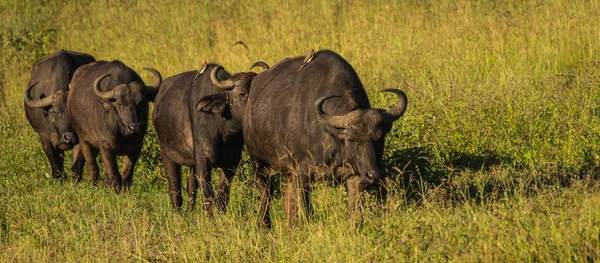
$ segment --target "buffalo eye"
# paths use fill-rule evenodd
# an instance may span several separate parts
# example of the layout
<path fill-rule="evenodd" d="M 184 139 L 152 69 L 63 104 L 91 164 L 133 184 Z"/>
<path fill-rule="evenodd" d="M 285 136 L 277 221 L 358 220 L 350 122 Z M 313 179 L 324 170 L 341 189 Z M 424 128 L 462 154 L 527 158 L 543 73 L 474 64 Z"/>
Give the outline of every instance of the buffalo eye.
<path fill-rule="evenodd" d="M 47 110 L 47 112 L 54 115 L 58 115 L 60 114 L 58 110 L 57 112 L 57 110 L 52 108 L 52 109 Z"/>
<path fill-rule="evenodd" d="M 107 112 L 112 108 L 113 108 L 112 104 L 106 101 L 100 100 L 100 102 L 106 112 Z"/>

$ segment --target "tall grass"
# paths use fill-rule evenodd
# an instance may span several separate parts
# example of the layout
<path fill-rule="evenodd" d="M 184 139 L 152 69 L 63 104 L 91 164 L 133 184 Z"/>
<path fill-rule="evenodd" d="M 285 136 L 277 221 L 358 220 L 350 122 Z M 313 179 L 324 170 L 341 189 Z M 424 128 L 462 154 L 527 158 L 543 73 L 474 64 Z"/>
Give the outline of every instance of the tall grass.
<path fill-rule="evenodd" d="M 110 1 L 0 1 L 0 236 L 0 261 L 326 261 L 346 262 L 387 261 L 596 261 L 600 252 L 600 193 L 596 181 L 600 164 L 600 45 L 600 1 L 519 1 L 290 1 L 283 3 L 272 1 Z M 101 60 L 119 59 L 147 78 L 152 78 L 140 68 L 150 66 L 159 70 L 165 77 L 198 68 L 204 60 L 221 64 L 231 72 L 244 71 L 259 59 L 272 65 L 286 57 L 301 56 L 311 49 L 333 49 L 353 64 L 375 107 L 387 108 L 395 98 L 377 91 L 394 86 L 407 92 L 410 107 L 388 136 L 385 157 L 389 186 L 388 203 L 382 208 L 366 209 L 363 223 L 346 219 L 344 187 L 327 187 L 317 182 L 314 193 L 315 219 L 294 229 L 286 226 L 279 191 L 273 209 L 274 229 L 269 231 L 257 228 L 258 195 L 246 160 L 235 181 L 228 213 L 208 217 L 201 211 L 179 215 L 170 206 L 155 133 L 150 129 L 131 191 L 117 195 L 102 187 L 93 187 L 88 183 L 58 182 L 48 178 L 50 169 L 36 136 L 24 118 L 21 95 L 34 62 L 61 48 L 89 53 Z M 249 49 L 233 43 L 242 40 Z"/>

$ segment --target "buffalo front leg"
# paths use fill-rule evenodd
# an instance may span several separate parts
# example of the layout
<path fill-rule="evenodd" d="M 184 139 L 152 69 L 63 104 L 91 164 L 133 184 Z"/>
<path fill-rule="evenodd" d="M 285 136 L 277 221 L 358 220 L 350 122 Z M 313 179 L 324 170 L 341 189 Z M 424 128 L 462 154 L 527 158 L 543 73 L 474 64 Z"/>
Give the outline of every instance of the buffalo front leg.
<path fill-rule="evenodd" d="M 109 180 L 109 185 L 117 194 L 121 191 L 122 183 L 122 178 L 120 174 L 119 174 L 116 155 L 113 151 L 108 148 L 103 147 L 100 151 L 105 172 Z"/>
<path fill-rule="evenodd" d="M 96 160 L 96 157 L 98 153 L 96 149 L 92 148 L 89 144 L 85 143 L 80 143 L 80 149 L 82 154 L 83 154 L 88 170 L 88 174 L 90 181 L 92 185 L 97 186 L 98 184 L 99 175 L 99 171 Z"/>
<path fill-rule="evenodd" d="M 134 168 L 137 161 L 139 157 L 140 151 L 135 151 L 132 153 L 128 153 L 125 157 L 123 161 L 122 176 L 122 182 L 125 189 L 129 189 L 130 188 L 132 184 Z"/>
<path fill-rule="evenodd" d="M 41 139 L 41 143 L 44 151 L 51 165 L 52 177 L 60 180 L 63 176 L 64 162 L 63 151 L 55 148 L 49 140 L 45 139 Z"/>
<path fill-rule="evenodd" d="M 191 212 L 195 210 L 196 199 L 197 197 L 198 184 L 199 180 L 196 174 L 196 172 L 194 167 L 192 167 L 190 173 L 188 180 L 188 209 L 187 207 L 188 212 Z"/>
<path fill-rule="evenodd" d="M 196 175 L 199 181 L 201 191 L 203 195 L 203 207 L 205 211 L 208 215 L 212 215 L 213 209 L 214 195 L 213 188 L 211 184 L 211 165 L 210 161 L 206 158 L 202 158 L 197 161 L 195 167 Z"/>
<path fill-rule="evenodd" d="M 226 208 L 230 198 L 230 194 L 231 184 L 233 180 L 235 173 L 236 167 L 229 168 L 222 168 L 219 184 L 217 190 L 216 198 L 217 202 L 217 208 L 222 212 L 226 212 Z"/>
<path fill-rule="evenodd" d="M 74 147 L 73 152 L 73 157 L 71 169 L 72 174 L 76 182 L 80 182 L 82 177 L 84 165 L 85 165 L 85 158 L 82 150 L 80 145 L 79 144 Z"/>
<path fill-rule="evenodd" d="M 306 174 L 301 174 L 299 175 L 292 175 L 289 181 L 284 194 L 284 209 L 288 222 L 290 226 L 296 226 L 299 218 L 306 219 L 308 220 L 313 214 L 312 206 L 310 203 L 310 187 L 309 176 Z M 300 212 L 298 208 L 299 206 L 303 207 L 303 214 L 301 215 L 298 213 Z"/>
<path fill-rule="evenodd" d="M 362 191 L 360 181 L 361 183 L 361 178 L 358 176 L 351 176 L 346 182 L 346 187 L 348 199 L 348 217 L 354 219 L 360 219 L 362 207 L 361 196 L 360 196 Z"/>

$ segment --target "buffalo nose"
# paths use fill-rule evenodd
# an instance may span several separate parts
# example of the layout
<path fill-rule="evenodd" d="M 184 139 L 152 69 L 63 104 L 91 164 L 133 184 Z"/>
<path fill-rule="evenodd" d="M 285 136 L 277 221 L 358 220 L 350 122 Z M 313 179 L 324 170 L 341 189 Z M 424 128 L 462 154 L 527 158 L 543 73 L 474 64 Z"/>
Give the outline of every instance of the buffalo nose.
<path fill-rule="evenodd" d="M 137 135 L 139 133 L 140 125 L 141 124 L 130 124 L 126 126 L 127 132 L 126 130 L 126 135 Z"/>
<path fill-rule="evenodd" d="M 63 133 L 62 137 L 64 142 L 70 144 L 76 144 L 78 139 L 76 135 L 72 133 L 68 132 L 67 133 Z"/>
<path fill-rule="evenodd" d="M 372 184 L 380 179 L 380 174 L 379 172 L 375 170 L 371 170 L 371 171 L 366 172 L 365 176 Z"/>

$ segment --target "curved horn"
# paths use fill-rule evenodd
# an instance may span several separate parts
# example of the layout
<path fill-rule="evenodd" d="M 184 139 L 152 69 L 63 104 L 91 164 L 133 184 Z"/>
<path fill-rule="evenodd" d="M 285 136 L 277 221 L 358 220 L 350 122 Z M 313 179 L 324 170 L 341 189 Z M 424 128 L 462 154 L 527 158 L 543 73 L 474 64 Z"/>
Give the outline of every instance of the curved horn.
<path fill-rule="evenodd" d="M 46 107 L 52 105 L 53 101 L 53 97 L 52 96 L 48 96 L 39 100 L 35 100 L 30 97 L 30 93 L 31 89 L 39 83 L 39 81 L 36 81 L 36 82 L 32 84 L 27 87 L 24 94 L 25 102 L 29 107 L 36 108 Z"/>
<path fill-rule="evenodd" d="M 213 84 L 217 87 L 221 89 L 230 89 L 234 84 L 232 80 L 230 79 L 224 80 L 222 81 L 218 80 L 217 76 L 216 75 L 219 69 L 222 69 L 222 66 L 218 65 L 219 66 L 214 67 L 211 73 L 210 77 Z"/>
<path fill-rule="evenodd" d="M 100 82 L 105 78 L 112 75 L 108 74 L 105 74 L 105 75 L 99 77 L 94 81 L 93 90 L 94 88 L 94 93 L 100 98 L 104 100 L 109 100 L 114 99 L 114 95 L 115 91 L 113 90 L 106 92 L 101 91 L 100 88 Z"/>
<path fill-rule="evenodd" d="M 269 70 L 270 68 L 267 63 L 260 61 L 258 61 L 253 64 L 252 65 L 249 69 L 250 70 L 251 70 L 255 67 L 261 67 L 265 70 Z"/>
<path fill-rule="evenodd" d="M 156 80 L 153 86 L 147 86 L 146 91 L 146 93 L 155 94 L 157 93 L 159 88 L 162 83 L 162 77 L 160 73 L 155 69 L 151 68 L 144 68 L 142 69 L 150 72 L 154 74 Z"/>
<path fill-rule="evenodd" d="M 320 123 L 324 125 L 332 126 L 336 128 L 347 128 L 349 124 L 350 120 L 349 118 L 345 117 L 345 115 L 339 116 L 335 116 L 329 115 L 322 110 L 322 105 L 326 100 L 337 97 L 342 97 L 337 95 L 327 96 L 322 97 L 316 101 L 314 105 L 315 107 L 314 109 Z"/>
<path fill-rule="evenodd" d="M 397 89 L 383 89 L 385 90 L 381 90 L 381 92 L 389 92 L 393 93 L 397 95 L 398 99 L 395 105 L 390 109 L 385 112 L 386 120 L 389 122 L 393 122 L 400 118 L 404 113 L 406 110 L 408 101 L 407 98 L 406 94 L 402 91 Z"/>

